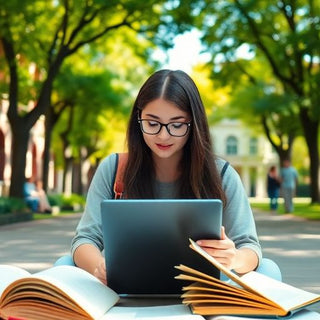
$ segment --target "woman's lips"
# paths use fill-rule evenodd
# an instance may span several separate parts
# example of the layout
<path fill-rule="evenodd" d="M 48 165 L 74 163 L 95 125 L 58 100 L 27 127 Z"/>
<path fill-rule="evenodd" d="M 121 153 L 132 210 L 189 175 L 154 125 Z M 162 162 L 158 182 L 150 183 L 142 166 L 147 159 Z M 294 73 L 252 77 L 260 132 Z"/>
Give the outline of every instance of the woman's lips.
<path fill-rule="evenodd" d="M 170 148 L 172 145 L 173 144 L 168 145 L 158 144 L 156 144 L 157 147 L 162 150 L 166 150 Z"/>

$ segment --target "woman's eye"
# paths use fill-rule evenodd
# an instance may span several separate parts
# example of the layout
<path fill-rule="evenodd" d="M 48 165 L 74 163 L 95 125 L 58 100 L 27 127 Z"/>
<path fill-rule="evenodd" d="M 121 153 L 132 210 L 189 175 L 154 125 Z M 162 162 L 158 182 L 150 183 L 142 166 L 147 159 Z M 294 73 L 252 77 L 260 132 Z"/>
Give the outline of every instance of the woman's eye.
<path fill-rule="evenodd" d="M 182 127 L 183 125 L 183 123 L 178 122 L 176 123 L 171 123 L 172 127 L 176 129 L 178 129 Z"/>
<path fill-rule="evenodd" d="M 148 124 L 150 127 L 154 127 L 159 125 L 159 123 L 154 121 L 149 121 Z"/>

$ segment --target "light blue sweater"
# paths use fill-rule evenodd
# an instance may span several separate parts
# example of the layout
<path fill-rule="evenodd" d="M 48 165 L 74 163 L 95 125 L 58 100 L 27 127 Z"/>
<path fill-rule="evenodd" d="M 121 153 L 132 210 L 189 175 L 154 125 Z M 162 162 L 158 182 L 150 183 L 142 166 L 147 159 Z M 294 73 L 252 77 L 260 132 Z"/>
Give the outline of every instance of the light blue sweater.
<path fill-rule="evenodd" d="M 298 176 L 296 169 L 294 167 L 290 166 L 290 167 L 281 168 L 280 175 L 281 173 L 282 183 L 282 188 L 295 189 L 297 184 Z"/>
<path fill-rule="evenodd" d="M 254 220 L 251 208 L 240 178 L 236 171 L 229 165 L 223 177 L 223 188 L 226 194 L 227 199 L 227 203 L 223 211 L 223 215 L 222 224 L 224 225 L 227 237 L 234 241 L 236 248 L 246 247 L 255 251 L 258 256 L 260 262 L 262 257 L 261 248 L 258 239 Z M 88 191 L 87 199 L 85 209 L 77 227 L 75 236 L 72 241 L 71 250 L 72 256 L 79 245 L 86 244 L 93 244 L 102 252 L 104 248 L 101 226 L 101 220 L 100 205 L 102 200 L 113 198 L 113 181 L 115 173 L 116 154 L 111 154 L 101 162 L 94 176 Z M 163 183 L 156 180 L 156 191 L 158 194 L 158 198 L 173 198 L 175 187 L 175 183 Z M 221 171 L 225 161 L 218 158 L 216 163 L 219 171 Z"/>

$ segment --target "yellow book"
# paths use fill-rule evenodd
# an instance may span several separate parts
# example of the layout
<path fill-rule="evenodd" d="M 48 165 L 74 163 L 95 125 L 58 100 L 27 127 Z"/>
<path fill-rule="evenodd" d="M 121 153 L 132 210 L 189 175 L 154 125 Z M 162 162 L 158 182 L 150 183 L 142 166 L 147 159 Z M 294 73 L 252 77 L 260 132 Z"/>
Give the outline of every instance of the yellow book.
<path fill-rule="evenodd" d="M 307 306 L 320 301 L 320 295 L 309 292 L 270 278 L 262 274 L 252 271 L 240 276 L 226 268 L 215 259 L 204 251 L 200 246 L 190 239 L 191 248 L 205 258 L 228 277 L 231 281 L 225 282 L 183 265 L 175 267 L 183 272 L 175 278 L 177 279 L 190 281 L 190 285 L 183 288 L 184 292 L 182 296 L 184 304 L 191 306 L 193 312 L 202 315 L 242 315 L 274 317 L 283 317 L 290 316 L 295 312 Z"/>

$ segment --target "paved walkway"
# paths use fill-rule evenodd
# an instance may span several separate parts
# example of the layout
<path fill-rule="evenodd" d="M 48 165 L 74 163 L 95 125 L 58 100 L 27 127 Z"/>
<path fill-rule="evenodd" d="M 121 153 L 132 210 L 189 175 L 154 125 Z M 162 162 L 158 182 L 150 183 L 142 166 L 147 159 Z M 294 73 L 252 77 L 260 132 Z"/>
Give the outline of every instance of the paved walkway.
<path fill-rule="evenodd" d="M 259 236 L 263 250 L 264 256 L 272 259 L 278 263 L 283 275 L 283 281 L 300 288 L 320 294 L 320 221 L 308 221 L 289 215 L 278 215 L 256 212 L 255 217 Z M 50 267 L 58 257 L 68 253 L 72 236 L 81 214 L 73 214 L 44 220 L 0 226 L 0 264 L 12 264 L 24 268 L 32 273 Z M 320 313 L 320 302 L 309 308 Z"/>

